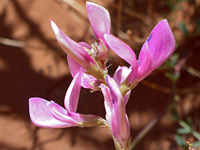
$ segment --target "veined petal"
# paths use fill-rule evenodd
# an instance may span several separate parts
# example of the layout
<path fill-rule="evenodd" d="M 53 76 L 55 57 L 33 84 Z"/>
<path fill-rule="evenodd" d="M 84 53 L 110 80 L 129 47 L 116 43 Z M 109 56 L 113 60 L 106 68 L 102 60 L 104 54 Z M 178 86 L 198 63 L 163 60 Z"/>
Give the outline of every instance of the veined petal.
<path fill-rule="evenodd" d="M 116 54 L 127 62 L 133 67 L 136 67 L 137 65 L 137 61 L 134 51 L 126 44 L 117 38 L 110 34 L 104 34 L 104 37 L 108 45 Z"/>
<path fill-rule="evenodd" d="M 111 21 L 109 12 L 103 7 L 94 3 L 90 2 L 86 2 L 86 6 L 89 19 L 90 23 L 97 38 L 103 40 L 103 42 L 105 42 L 104 38 L 104 33 L 110 33 L 111 25 Z M 105 44 L 107 43 L 103 43 Z"/>
<path fill-rule="evenodd" d="M 71 39 L 58 28 L 56 24 L 52 21 L 51 20 L 51 25 L 54 32 L 58 41 L 61 45 L 68 55 L 69 55 L 76 61 L 85 69 L 90 68 L 90 63 L 96 64 L 95 63 L 93 59 L 92 59 L 82 46 Z"/>
<path fill-rule="evenodd" d="M 144 45 L 143 45 L 139 55 L 138 62 L 138 67 L 137 78 L 138 82 L 142 80 L 152 72 L 152 69 L 151 65 L 152 61 L 156 61 L 154 60 L 151 61 L 151 58 L 149 48 L 147 42 L 145 42 Z"/>
<path fill-rule="evenodd" d="M 76 74 L 71 83 L 66 93 L 64 102 L 66 110 L 70 112 L 76 112 L 78 103 L 79 97 L 81 86 L 81 79 L 82 73 L 80 70 L 80 72 Z"/>
<path fill-rule="evenodd" d="M 151 64 L 152 70 L 156 69 L 158 67 L 174 52 L 176 44 L 174 36 L 171 30 L 167 20 L 165 19 L 161 21 L 154 27 L 154 28 L 147 39 L 147 43 L 149 48 L 149 52 L 151 56 Z"/>
<path fill-rule="evenodd" d="M 66 120 L 62 118 L 55 117 L 52 112 L 51 109 L 51 107 L 52 103 L 56 104 L 53 102 L 47 101 L 41 98 L 34 97 L 29 99 L 29 111 L 32 122 L 36 125 L 40 127 L 58 128 L 64 127 L 68 127 L 75 126 L 75 124 L 72 124 L 70 119 L 70 122 L 68 122 L 68 118 L 66 118 Z M 63 108 L 60 108 L 60 110 L 63 110 Z M 57 106 L 60 107 L 62 106 Z M 62 111 L 61 113 L 63 113 Z"/>

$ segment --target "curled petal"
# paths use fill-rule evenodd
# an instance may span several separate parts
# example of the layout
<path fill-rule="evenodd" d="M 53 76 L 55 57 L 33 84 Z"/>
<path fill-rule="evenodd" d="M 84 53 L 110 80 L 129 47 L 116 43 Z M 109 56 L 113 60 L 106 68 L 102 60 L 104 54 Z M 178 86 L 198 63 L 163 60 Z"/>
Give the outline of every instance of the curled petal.
<path fill-rule="evenodd" d="M 68 55 L 69 55 L 85 69 L 90 68 L 90 63 L 96 64 L 95 63 L 93 60 L 81 45 L 77 43 L 71 39 L 58 28 L 56 24 L 52 21 L 51 20 L 51 25 L 54 32 L 58 41 L 61 45 Z"/>
<path fill-rule="evenodd" d="M 56 104 L 52 101 L 50 102 L 45 100 L 41 98 L 36 98 L 30 98 L 29 101 L 29 111 L 32 122 L 36 125 L 40 127 L 44 127 L 55 128 L 67 127 L 76 126 L 77 124 L 72 121 L 73 120 L 68 117 L 63 117 L 64 115 L 68 115 L 67 114 L 66 110 L 60 106 Z M 60 116 L 55 116 L 52 112 L 52 107 L 57 107 L 57 110 L 60 111 Z"/>
<path fill-rule="evenodd" d="M 76 112 L 78 103 L 79 97 L 81 86 L 81 79 L 82 73 L 80 70 L 80 72 L 76 74 L 71 83 L 66 93 L 64 102 L 65 106 L 65 108 L 68 110 L 66 111 L 72 112 Z"/>
<path fill-rule="evenodd" d="M 147 39 L 147 43 L 149 48 L 149 52 L 151 56 L 151 64 L 152 70 L 156 69 L 158 67 L 174 52 L 176 44 L 174 36 L 171 30 L 167 20 L 165 19 L 161 21 L 154 27 L 154 28 Z"/>
<path fill-rule="evenodd" d="M 103 42 L 105 42 L 104 37 L 104 33 L 110 33 L 111 23 L 109 12 L 103 7 L 94 3 L 90 2 L 86 2 L 86 6 L 89 19 L 90 23 L 97 38 L 103 40 Z"/>
<path fill-rule="evenodd" d="M 133 67 L 135 68 L 137 65 L 137 61 L 134 51 L 126 44 L 117 38 L 110 34 L 104 34 L 104 37 L 108 45 L 116 54 L 127 62 Z"/>
<path fill-rule="evenodd" d="M 124 80 L 125 82 L 126 77 L 127 78 L 131 71 L 131 69 L 125 66 L 121 66 L 123 67 L 119 66 L 115 72 L 113 78 L 118 85 L 119 87 L 120 85 Z"/>

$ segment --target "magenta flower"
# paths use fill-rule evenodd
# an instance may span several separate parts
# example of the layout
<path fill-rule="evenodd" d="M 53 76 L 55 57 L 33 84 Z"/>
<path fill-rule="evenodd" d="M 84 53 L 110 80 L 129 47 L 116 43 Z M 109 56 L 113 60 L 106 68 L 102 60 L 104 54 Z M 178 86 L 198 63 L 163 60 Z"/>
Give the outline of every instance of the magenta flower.
<path fill-rule="evenodd" d="M 93 115 L 84 115 L 77 113 L 76 113 L 78 102 L 81 85 L 80 86 L 81 79 L 81 72 L 76 75 L 75 76 L 70 85 L 66 93 L 64 104 L 65 104 L 65 109 L 54 102 L 52 101 L 48 101 L 44 99 L 35 97 L 29 99 L 29 111 L 32 122 L 36 125 L 40 127 L 47 127 L 54 128 L 69 127 L 76 126 L 85 127 L 94 126 L 98 126 L 101 121 L 101 117 L 100 117 Z"/>
<path fill-rule="evenodd" d="M 168 24 L 167 20 L 162 20 L 156 25 L 152 31 L 144 44 L 141 49 L 138 60 L 137 59 L 135 54 L 133 50 L 126 44 L 112 35 L 110 34 L 104 34 L 104 36 L 105 40 L 111 49 L 119 56 L 131 65 L 129 68 L 125 67 L 119 67 L 114 76 L 115 80 L 120 81 L 122 86 L 123 85 L 127 85 L 131 89 L 140 81 L 147 77 L 151 72 L 157 68 L 174 52 L 176 44 L 175 39 L 171 30 Z M 124 87 L 120 87 L 120 89 L 122 88 Z"/>
<path fill-rule="evenodd" d="M 108 87 L 103 84 L 101 84 L 101 90 L 103 94 L 104 98 L 104 102 L 106 113 L 106 119 L 109 127 L 112 133 L 115 143 L 116 149 L 127 149 L 129 143 L 130 133 L 130 128 L 129 124 L 128 119 L 125 108 L 125 101 L 116 82 L 115 82 L 108 74 L 106 78 L 108 86 Z"/>
<path fill-rule="evenodd" d="M 68 62 L 71 73 L 73 77 L 77 74 L 80 69 L 84 71 L 83 75 L 81 85 L 86 88 L 96 89 L 96 85 L 100 85 L 100 81 L 107 73 L 107 68 L 105 65 L 106 61 L 107 63 L 108 51 L 108 46 L 106 42 L 105 43 L 104 34 L 106 33 L 110 33 L 111 24 L 109 12 L 103 7 L 99 5 L 95 4 L 91 2 L 86 2 L 86 6 L 90 23 L 97 38 L 99 42 L 99 44 L 95 43 L 90 46 L 90 45 L 84 42 L 81 42 L 77 43 L 71 39 L 60 30 L 52 20 L 51 22 L 52 28 L 55 34 L 58 41 L 62 47 L 66 52 L 68 55 Z"/>

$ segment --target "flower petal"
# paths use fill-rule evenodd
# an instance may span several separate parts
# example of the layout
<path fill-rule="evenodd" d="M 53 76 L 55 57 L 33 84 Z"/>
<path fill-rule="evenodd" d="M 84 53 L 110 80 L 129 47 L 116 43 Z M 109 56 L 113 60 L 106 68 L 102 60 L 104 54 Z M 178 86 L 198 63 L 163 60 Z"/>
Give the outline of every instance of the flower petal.
<path fill-rule="evenodd" d="M 114 80 L 115 79 L 113 79 L 108 75 L 107 74 L 106 79 L 107 83 L 110 90 L 111 96 L 112 94 L 112 99 L 114 104 L 118 102 L 119 101 L 123 100 L 123 98 L 119 88 L 117 84 Z"/>
<path fill-rule="evenodd" d="M 78 103 L 79 97 L 81 86 L 81 79 L 82 73 L 80 70 L 80 72 L 76 74 L 71 83 L 66 93 L 64 102 L 66 110 L 70 112 L 76 112 Z"/>
<path fill-rule="evenodd" d="M 126 44 L 117 38 L 110 34 L 104 34 L 104 37 L 109 47 L 120 57 L 130 64 L 134 69 L 137 65 L 137 61 L 134 51 Z"/>
<path fill-rule="evenodd" d="M 80 64 L 75 61 L 71 56 L 67 55 L 67 59 L 70 72 L 71 72 L 72 77 L 74 77 L 79 71 L 83 69 Z"/>
<path fill-rule="evenodd" d="M 51 111 L 51 105 L 56 103 L 48 101 L 47 101 L 41 98 L 34 97 L 29 99 L 29 111 L 32 122 L 36 125 L 40 127 L 58 128 L 63 127 L 67 127 L 76 126 L 73 124 L 71 124 L 71 120 L 69 123 L 68 120 L 64 120 L 63 118 L 60 119 L 54 116 Z M 58 105 L 57 107 L 60 107 L 61 110 L 65 109 Z M 61 114 L 63 113 L 62 111 Z"/>
<path fill-rule="evenodd" d="M 90 50 L 91 48 L 91 46 L 85 42 L 79 42 L 78 44 L 82 46 L 84 48 L 86 48 Z"/>
<path fill-rule="evenodd" d="M 110 15 L 108 11 L 103 7 L 94 3 L 90 2 L 86 2 L 86 6 L 89 19 L 90 23 L 97 38 L 103 40 L 103 42 L 105 42 L 104 38 L 104 33 L 110 33 L 111 25 Z M 105 44 L 107 43 L 103 43 Z"/>
<path fill-rule="evenodd" d="M 171 30 L 167 20 L 165 19 L 161 21 L 154 27 L 154 28 L 147 39 L 147 43 L 149 48 L 149 52 L 151 56 L 151 64 L 152 70 L 156 69 L 158 67 L 174 52 L 176 44 L 174 36 Z"/>
<path fill-rule="evenodd" d="M 112 114 L 113 106 L 114 105 L 112 99 L 112 97 L 110 93 L 110 89 L 106 86 L 103 84 L 100 85 L 102 93 L 104 97 L 104 104 L 106 112 L 106 120 L 109 122 L 111 122 L 112 118 Z"/>
<path fill-rule="evenodd" d="M 124 80 L 125 82 L 126 77 L 127 78 L 131 71 L 131 69 L 125 66 L 121 66 L 123 67 L 119 66 L 115 72 L 113 78 L 118 85 L 119 87 L 120 85 Z"/>
<path fill-rule="evenodd" d="M 124 98 L 125 106 L 127 104 L 131 94 L 131 90 L 128 92 L 127 92 L 123 98 Z"/>
<path fill-rule="evenodd" d="M 138 82 L 142 80 L 152 72 L 152 68 L 151 65 L 152 61 L 154 61 L 153 59 L 151 62 L 151 58 L 149 48 L 147 42 L 145 42 L 140 52 L 138 60 L 138 65 L 137 78 Z"/>
<path fill-rule="evenodd" d="M 81 80 L 81 86 L 85 88 L 91 89 L 95 89 L 95 84 L 99 81 L 94 77 L 93 76 L 86 74 L 88 73 L 84 73 L 84 71 L 84 69 L 79 65 L 81 64 L 79 64 L 68 55 L 67 57 L 68 59 L 68 65 L 71 73 L 74 78 L 76 74 L 81 70 L 83 71 L 82 73 Z"/>
<path fill-rule="evenodd" d="M 51 25 L 54 32 L 58 41 L 61 45 L 68 55 L 69 55 L 85 69 L 90 68 L 90 63 L 96 64 L 95 63 L 93 60 L 81 45 L 77 43 L 71 39 L 58 28 L 56 24 L 52 21 L 51 20 Z"/>

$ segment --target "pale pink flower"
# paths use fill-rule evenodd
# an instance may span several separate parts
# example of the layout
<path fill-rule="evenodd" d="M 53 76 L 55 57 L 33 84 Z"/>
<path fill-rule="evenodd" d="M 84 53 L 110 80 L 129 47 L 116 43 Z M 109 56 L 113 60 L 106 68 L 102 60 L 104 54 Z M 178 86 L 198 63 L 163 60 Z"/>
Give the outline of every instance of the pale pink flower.
<path fill-rule="evenodd" d="M 101 117 L 93 115 L 85 115 L 77 113 L 76 113 L 78 102 L 81 85 L 80 86 L 81 76 L 81 72 L 76 75 L 75 76 L 70 85 L 66 93 L 65 100 L 64 99 L 65 109 L 53 101 L 48 101 L 44 99 L 36 97 L 30 98 L 29 101 L 29 109 L 30 117 L 33 123 L 38 126 L 41 127 L 57 128 L 66 127 L 78 126 L 81 127 L 98 126 L 101 121 Z"/>

